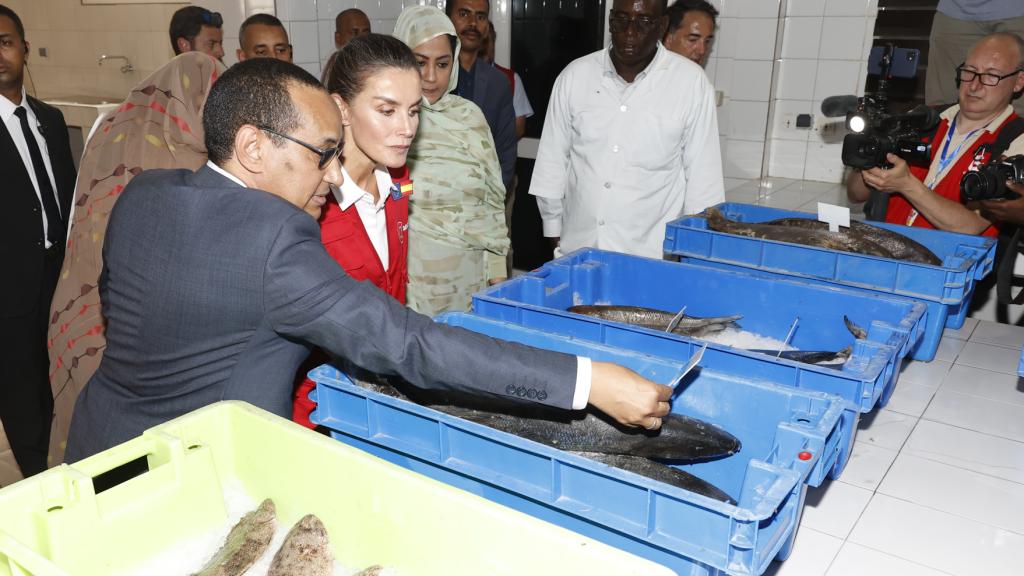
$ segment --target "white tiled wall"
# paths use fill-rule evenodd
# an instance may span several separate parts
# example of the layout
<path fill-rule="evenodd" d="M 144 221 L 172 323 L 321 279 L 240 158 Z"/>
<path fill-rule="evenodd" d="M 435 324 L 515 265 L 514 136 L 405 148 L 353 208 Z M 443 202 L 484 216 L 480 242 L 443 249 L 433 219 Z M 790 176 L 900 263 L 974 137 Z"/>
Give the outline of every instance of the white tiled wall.
<path fill-rule="evenodd" d="M 26 37 L 31 47 L 26 85 L 28 92 L 43 97 L 83 94 L 121 99 L 136 84 L 169 59 L 172 53 L 168 35 L 168 26 L 171 15 L 184 4 L 115 5 L 82 5 L 79 0 L 3 0 L 4 4 L 17 12 L 26 27 Z M 126 54 L 136 71 L 125 74 L 120 71 L 123 62 L 116 61 L 100 66 L 98 60 L 101 54 Z M 40 48 L 46 48 L 47 57 L 40 56 Z"/>
<path fill-rule="evenodd" d="M 714 47 L 706 67 L 708 77 L 725 98 L 718 110 L 724 172 L 727 178 L 756 178 L 762 175 L 762 159 L 765 147 L 768 115 L 770 105 L 774 55 L 776 50 L 780 0 L 711 0 L 720 12 L 718 29 Z"/>
<path fill-rule="evenodd" d="M 842 181 L 843 169 L 840 159 L 842 131 L 842 119 L 825 119 L 820 113 L 820 102 L 828 96 L 847 94 L 862 95 L 866 74 L 866 59 L 871 46 L 878 0 L 784 0 L 783 40 L 779 57 L 775 62 L 776 86 L 772 96 L 773 116 L 769 121 L 770 131 L 767 175 L 781 177 L 836 182 Z M 795 128 L 797 114 L 812 114 L 813 128 Z"/>
<path fill-rule="evenodd" d="M 416 5 L 433 5 L 443 9 L 445 0 L 275 0 L 277 15 L 285 24 L 294 48 L 294 61 L 318 77 L 330 56 L 335 51 L 334 38 L 334 21 L 338 13 L 349 8 L 358 8 L 364 11 L 371 21 L 371 27 L 374 32 L 388 34 L 392 33 L 398 17 L 405 7 Z M 498 42 L 496 48 L 496 57 L 499 62 L 508 62 L 511 12 L 510 2 L 494 1 L 491 8 L 491 18 L 498 32 Z"/>
<path fill-rule="evenodd" d="M 237 62 L 236 50 L 240 47 L 238 34 L 239 28 L 247 16 L 256 13 L 264 13 L 275 14 L 274 0 L 193 0 L 191 4 L 201 6 L 210 10 L 218 12 L 222 15 L 224 21 L 223 28 L 223 45 L 225 54 L 223 60 L 226 65 L 230 66 Z"/>
<path fill-rule="evenodd" d="M 80 0 L 2 0 L 5 4 L 19 14 L 26 28 L 26 36 L 31 45 L 29 75 L 26 79 L 26 89 L 38 96 L 92 95 L 122 99 L 131 88 L 174 56 L 167 33 L 173 12 L 190 3 L 185 0 L 163 4 L 121 5 L 82 5 Z M 224 18 L 224 33 L 225 63 L 229 65 L 236 61 L 235 51 L 238 47 L 238 29 L 247 14 L 274 11 L 274 0 L 199 0 L 193 3 L 221 13 Z M 136 70 L 123 74 L 120 69 L 123 62 L 116 61 L 100 66 L 98 62 L 100 54 L 117 54 L 127 56 Z M 46 48 L 47 57 L 40 56 L 39 48 Z"/>

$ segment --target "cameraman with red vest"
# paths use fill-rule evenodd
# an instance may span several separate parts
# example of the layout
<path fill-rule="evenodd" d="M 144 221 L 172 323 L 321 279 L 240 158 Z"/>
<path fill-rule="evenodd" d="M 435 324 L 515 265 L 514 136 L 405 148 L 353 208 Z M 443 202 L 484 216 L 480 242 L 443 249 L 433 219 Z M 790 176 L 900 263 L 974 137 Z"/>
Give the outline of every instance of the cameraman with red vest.
<path fill-rule="evenodd" d="M 1012 33 L 997 33 L 987 36 L 974 45 L 964 63 L 956 68 L 959 102 L 940 114 L 941 121 L 932 140 L 931 162 L 928 167 L 911 167 L 901 158 L 893 154 L 886 156 L 891 168 L 878 167 L 862 171 L 854 171 L 847 180 L 847 193 L 851 202 L 865 202 L 870 196 L 870 187 L 889 195 L 885 220 L 890 223 L 971 234 L 998 235 L 998 223 L 961 203 L 960 180 L 964 174 L 1000 157 L 1024 153 L 1024 120 L 1016 115 L 1010 103 L 1024 92 L 1024 40 Z"/>

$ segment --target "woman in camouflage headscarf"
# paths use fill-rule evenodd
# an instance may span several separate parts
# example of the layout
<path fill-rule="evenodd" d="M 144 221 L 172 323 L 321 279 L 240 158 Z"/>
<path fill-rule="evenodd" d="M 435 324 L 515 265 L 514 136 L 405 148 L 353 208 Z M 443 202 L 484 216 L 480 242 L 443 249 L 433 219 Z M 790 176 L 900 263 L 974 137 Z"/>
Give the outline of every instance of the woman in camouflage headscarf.
<path fill-rule="evenodd" d="M 408 306 L 429 316 L 448 310 L 467 310 L 473 293 L 505 277 L 509 239 L 504 217 L 504 188 L 493 138 L 483 113 L 472 102 L 450 93 L 457 83 L 460 47 L 455 29 L 446 15 L 435 7 L 414 6 L 403 11 L 396 25 L 394 36 L 409 45 L 420 65 L 424 96 L 419 129 L 408 156 L 408 164 L 416 189 L 410 200 L 409 282 L 407 292 Z"/>

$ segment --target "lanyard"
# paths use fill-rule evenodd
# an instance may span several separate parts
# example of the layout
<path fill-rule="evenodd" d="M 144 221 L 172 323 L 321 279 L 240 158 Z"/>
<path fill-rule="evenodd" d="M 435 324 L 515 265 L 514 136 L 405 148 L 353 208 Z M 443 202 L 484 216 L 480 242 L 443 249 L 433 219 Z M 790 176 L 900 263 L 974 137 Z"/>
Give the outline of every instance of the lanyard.
<path fill-rule="evenodd" d="M 959 114 L 957 114 L 949 126 L 939 160 L 938 168 L 935 174 L 934 180 L 928 188 L 933 189 L 936 184 L 952 162 L 959 157 L 961 151 L 965 144 L 980 130 L 988 126 L 977 128 L 966 135 L 955 148 L 951 154 L 948 154 L 950 143 L 955 132 L 956 125 Z"/>
<path fill-rule="evenodd" d="M 960 155 L 961 151 L 964 146 L 979 130 L 986 129 L 991 122 L 982 127 L 976 128 L 966 135 L 954 149 L 950 155 L 949 150 L 949 146 L 955 131 L 957 121 L 959 117 L 958 112 L 950 124 L 944 139 L 944 144 L 939 159 L 939 164 L 932 181 L 926 185 L 930 190 L 934 190 L 935 186 L 941 181 L 946 170 Z M 905 225 L 912 226 L 920 213 L 915 209 L 911 209 L 905 222 Z"/>

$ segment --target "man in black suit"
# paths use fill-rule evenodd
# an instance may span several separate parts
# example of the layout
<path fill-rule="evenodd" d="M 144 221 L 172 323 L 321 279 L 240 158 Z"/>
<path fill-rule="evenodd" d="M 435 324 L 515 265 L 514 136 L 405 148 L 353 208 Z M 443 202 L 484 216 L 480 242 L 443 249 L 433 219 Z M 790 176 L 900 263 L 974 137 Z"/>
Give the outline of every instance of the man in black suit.
<path fill-rule="evenodd" d="M 669 408 L 670 388 L 652 383 L 625 368 L 505 342 L 437 323 L 402 306 L 370 283 L 354 281 L 324 250 L 315 217 L 343 176 L 337 158 L 343 145 L 339 106 L 313 76 L 293 64 L 261 57 L 238 63 L 216 81 L 204 106 L 203 123 L 210 162 L 199 170 L 152 170 L 139 175 L 125 188 L 111 214 L 103 251 L 104 266 L 99 285 L 107 327 L 107 347 L 100 366 L 76 402 L 65 460 L 72 462 L 139 435 L 147 428 L 221 399 L 241 399 L 285 417 L 292 412 L 291 394 L 296 370 L 314 344 L 372 372 L 396 374 L 422 387 L 443 387 L 571 409 L 591 405 L 627 425 L 657 428 Z"/>
<path fill-rule="evenodd" d="M 455 94 L 471 101 L 481 108 L 492 132 L 502 171 L 503 182 L 507 191 L 512 189 L 517 153 L 517 141 L 512 91 L 507 78 L 479 56 L 484 41 L 489 35 L 489 0 L 447 0 L 445 9 L 458 34 L 461 45 L 459 56 L 460 69 Z"/>
<path fill-rule="evenodd" d="M 0 416 L 13 453 L 23 475 L 28 476 L 45 470 L 53 402 L 49 383 L 46 338 L 49 308 L 62 262 L 76 174 L 69 144 L 67 127 L 60 111 L 26 94 L 23 85 L 23 74 L 29 50 L 21 20 L 11 8 L 0 4 L 0 119 L 0 177 L 4 205 L 0 212 L 0 265 L 5 279 L 0 282 L 0 410 Z"/>

